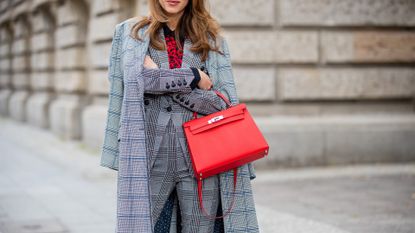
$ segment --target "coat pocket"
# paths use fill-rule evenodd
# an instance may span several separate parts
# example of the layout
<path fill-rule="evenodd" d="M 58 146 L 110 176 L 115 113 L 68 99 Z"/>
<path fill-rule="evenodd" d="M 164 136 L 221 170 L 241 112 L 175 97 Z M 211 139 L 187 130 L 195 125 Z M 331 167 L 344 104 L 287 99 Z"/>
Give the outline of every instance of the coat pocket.
<path fill-rule="evenodd" d="M 122 133 L 123 126 L 122 125 L 121 118 L 118 125 L 118 130 L 117 139 L 119 143 L 121 141 Z"/>
<path fill-rule="evenodd" d="M 153 146 L 149 145 L 146 145 L 152 147 L 148 152 L 149 153 L 150 161 L 150 168 L 152 169 L 154 166 L 155 162 L 158 157 L 158 156 L 160 149 L 163 137 L 161 136 L 156 136 L 155 139 Z"/>
<path fill-rule="evenodd" d="M 183 155 L 189 169 L 189 171 L 192 171 L 192 162 L 190 156 L 191 156 L 189 151 L 188 149 L 187 142 L 185 137 L 179 137 L 179 142 L 182 149 Z"/>

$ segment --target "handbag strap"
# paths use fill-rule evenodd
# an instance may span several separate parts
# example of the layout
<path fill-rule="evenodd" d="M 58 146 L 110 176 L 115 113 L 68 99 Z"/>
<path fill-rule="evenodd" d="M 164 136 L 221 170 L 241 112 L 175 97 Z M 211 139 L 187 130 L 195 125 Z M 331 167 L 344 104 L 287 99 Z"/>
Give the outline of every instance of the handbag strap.
<path fill-rule="evenodd" d="M 216 217 L 216 216 L 209 215 L 205 209 L 204 208 L 203 203 L 202 184 L 202 178 L 199 178 L 197 182 L 198 182 L 198 193 L 200 208 L 201 208 L 204 215 L 209 218 L 212 219 L 224 218 L 226 216 L 230 213 L 234 205 L 235 199 L 236 186 L 237 178 L 237 169 L 238 169 L 237 167 L 233 169 L 234 178 L 233 181 L 233 193 L 231 205 L 229 209 L 221 216 Z"/>
<path fill-rule="evenodd" d="M 228 108 L 232 106 L 232 104 L 226 96 L 220 92 L 216 90 L 214 90 L 214 91 L 219 97 L 223 99 L 227 106 L 227 108 Z M 197 119 L 197 112 L 193 112 L 193 119 Z"/>

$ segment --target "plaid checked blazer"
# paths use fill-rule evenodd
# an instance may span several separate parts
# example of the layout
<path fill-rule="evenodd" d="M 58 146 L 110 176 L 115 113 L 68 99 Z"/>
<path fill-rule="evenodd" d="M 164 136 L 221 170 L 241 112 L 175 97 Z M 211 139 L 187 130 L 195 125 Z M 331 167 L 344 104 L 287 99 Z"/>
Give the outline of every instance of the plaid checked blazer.
<path fill-rule="evenodd" d="M 172 115 L 173 121 L 176 125 L 177 130 L 182 131 L 181 122 L 185 122 L 192 119 L 192 112 L 195 112 L 207 115 L 221 110 L 226 109 L 226 103 L 211 90 L 204 90 L 196 88 L 189 92 L 183 93 L 181 89 L 177 89 L 170 92 L 165 92 L 167 89 L 163 92 L 159 91 L 160 71 L 151 69 L 143 68 L 143 74 L 145 87 L 144 102 L 147 105 L 145 109 L 156 110 L 152 112 L 159 112 L 159 108 L 165 107 L 172 102 L 181 106 L 179 114 Z M 156 155 L 160 147 L 161 137 L 157 135 L 164 135 L 165 133 L 162 128 L 165 128 L 170 116 L 162 114 L 153 115 L 152 122 L 157 122 L 149 128 L 146 134 L 151 139 L 146 141 L 152 155 Z M 190 39 L 185 39 L 183 48 L 184 52 L 181 68 L 190 68 L 190 67 L 201 68 L 207 66 L 201 60 L 201 55 L 193 53 L 190 49 L 192 45 Z M 168 55 L 166 50 L 158 50 L 149 46 L 147 53 L 160 68 L 165 69 L 169 69 L 169 64 Z M 191 81 L 192 76 L 189 76 L 188 69 L 186 69 L 187 72 L 176 73 L 176 76 L 165 77 L 164 84 L 174 87 L 176 85 L 181 86 Z M 177 135 L 180 145 L 184 153 L 189 154 L 186 141 L 183 132 L 181 135 Z M 193 168 L 189 156 L 183 156 L 187 163 L 190 174 L 194 177 Z M 155 156 L 150 159 L 150 168 L 152 168 L 155 161 Z M 159 33 L 160 38 L 164 41 L 164 34 L 162 29 Z M 156 90 L 153 89 L 156 82 Z M 154 139 L 154 134 L 157 137 Z"/>
<path fill-rule="evenodd" d="M 149 180 L 150 162 L 146 152 L 146 144 L 144 128 L 145 115 L 144 110 L 144 90 L 145 82 L 144 58 L 149 46 L 149 37 L 144 35 L 147 25 L 138 32 L 143 41 L 136 40 L 129 35 L 132 27 L 138 18 L 134 17 L 126 20 L 116 25 L 111 48 L 108 72 L 108 77 L 110 84 L 109 103 L 100 165 L 118 171 L 117 182 L 117 223 L 115 229 L 115 233 L 146 233 L 153 232 L 151 214 Z M 259 232 L 251 184 L 251 180 L 256 177 L 254 167 L 249 163 L 238 168 L 237 192 L 233 194 L 233 171 L 220 173 L 220 183 L 221 199 L 223 211 L 228 210 L 234 194 L 235 198 L 235 205 L 231 213 L 224 218 L 224 227 L 226 233 L 243 232 Z M 228 46 L 226 41 L 223 37 L 220 43 L 224 55 L 210 51 L 206 62 L 206 66 L 213 84 L 213 89 L 220 91 L 234 104 L 239 103 L 234 82 Z M 177 76 L 192 77 L 193 73 L 189 68 L 171 69 L 160 69 L 160 79 Z M 192 93 L 189 81 L 186 85 L 169 87 L 172 92 Z M 158 85 L 160 91 L 165 92 L 167 87 L 164 82 L 158 81 L 150 85 Z"/>

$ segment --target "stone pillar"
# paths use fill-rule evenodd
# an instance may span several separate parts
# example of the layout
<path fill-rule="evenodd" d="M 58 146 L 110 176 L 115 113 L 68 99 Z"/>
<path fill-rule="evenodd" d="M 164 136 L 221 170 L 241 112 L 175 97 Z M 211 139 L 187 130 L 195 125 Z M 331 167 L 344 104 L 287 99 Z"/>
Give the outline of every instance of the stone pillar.
<path fill-rule="evenodd" d="M 33 13 L 32 20 L 33 20 L 32 51 L 31 62 L 32 66 L 31 83 L 32 90 L 34 91 L 28 101 L 27 108 L 27 118 L 28 122 L 39 127 L 45 128 L 49 127 L 49 106 L 54 97 L 53 89 L 54 61 L 54 40 L 55 20 L 51 10 L 51 5 L 37 5 L 37 7 Z"/>
<path fill-rule="evenodd" d="M 108 93 L 109 89 L 108 68 L 109 56 L 112 38 L 116 24 L 127 18 L 137 15 L 137 6 L 135 1 L 130 1 L 94 0 L 92 6 L 92 11 L 89 41 L 90 47 L 89 57 L 90 61 L 90 67 L 87 91 L 93 100 L 91 104 L 84 109 L 82 118 L 83 130 L 83 142 L 92 148 L 99 149 L 103 142 L 108 104 Z"/>
<path fill-rule="evenodd" d="M 87 68 L 89 64 L 87 59 L 86 42 L 88 33 L 87 29 L 88 21 L 88 6 L 85 1 L 77 0 L 65 0 L 58 3 L 57 10 L 57 22 L 55 46 L 55 58 L 56 72 L 54 76 L 54 87 L 57 93 L 57 99 L 52 102 L 50 106 L 49 115 L 51 130 L 59 136 L 65 139 L 81 139 L 81 109 L 88 103 L 89 99 L 85 94 L 87 83 Z"/>
<path fill-rule="evenodd" d="M 9 103 L 9 113 L 11 117 L 17 120 L 22 121 L 26 121 L 26 108 L 27 100 L 30 94 L 30 67 L 31 69 L 30 60 L 30 44 L 31 28 L 29 22 L 29 14 L 22 14 L 17 16 L 14 23 L 15 31 L 13 40 L 12 55 L 13 53 L 12 66 L 13 77 L 11 83 L 15 91 L 13 93 L 10 98 Z"/>
<path fill-rule="evenodd" d="M 12 30 L 9 23 L 3 25 L 0 29 L 0 115 L 7 116 L 9 112 L 8 110 L 10 97 L 12 93 L 11 86 L 11 78 L 12 72 L 11 67 L 12 49 L 11 51 L 12 45 L 12 41 L 13 35 Z"/>

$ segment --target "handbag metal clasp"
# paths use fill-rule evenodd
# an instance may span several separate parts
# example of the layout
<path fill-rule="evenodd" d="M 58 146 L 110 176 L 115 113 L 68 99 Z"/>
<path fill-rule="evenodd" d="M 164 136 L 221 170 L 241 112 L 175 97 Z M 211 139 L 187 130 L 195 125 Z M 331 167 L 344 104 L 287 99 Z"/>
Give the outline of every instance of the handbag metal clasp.
<path fill-rule="evenodd" d="M 223 115 L 219 115 L 219 116 L 214 117 L 209 120 L 208 119 L 208 124 L 211 124 L 218 121 L 222 120 L 224 117 Z"/>

